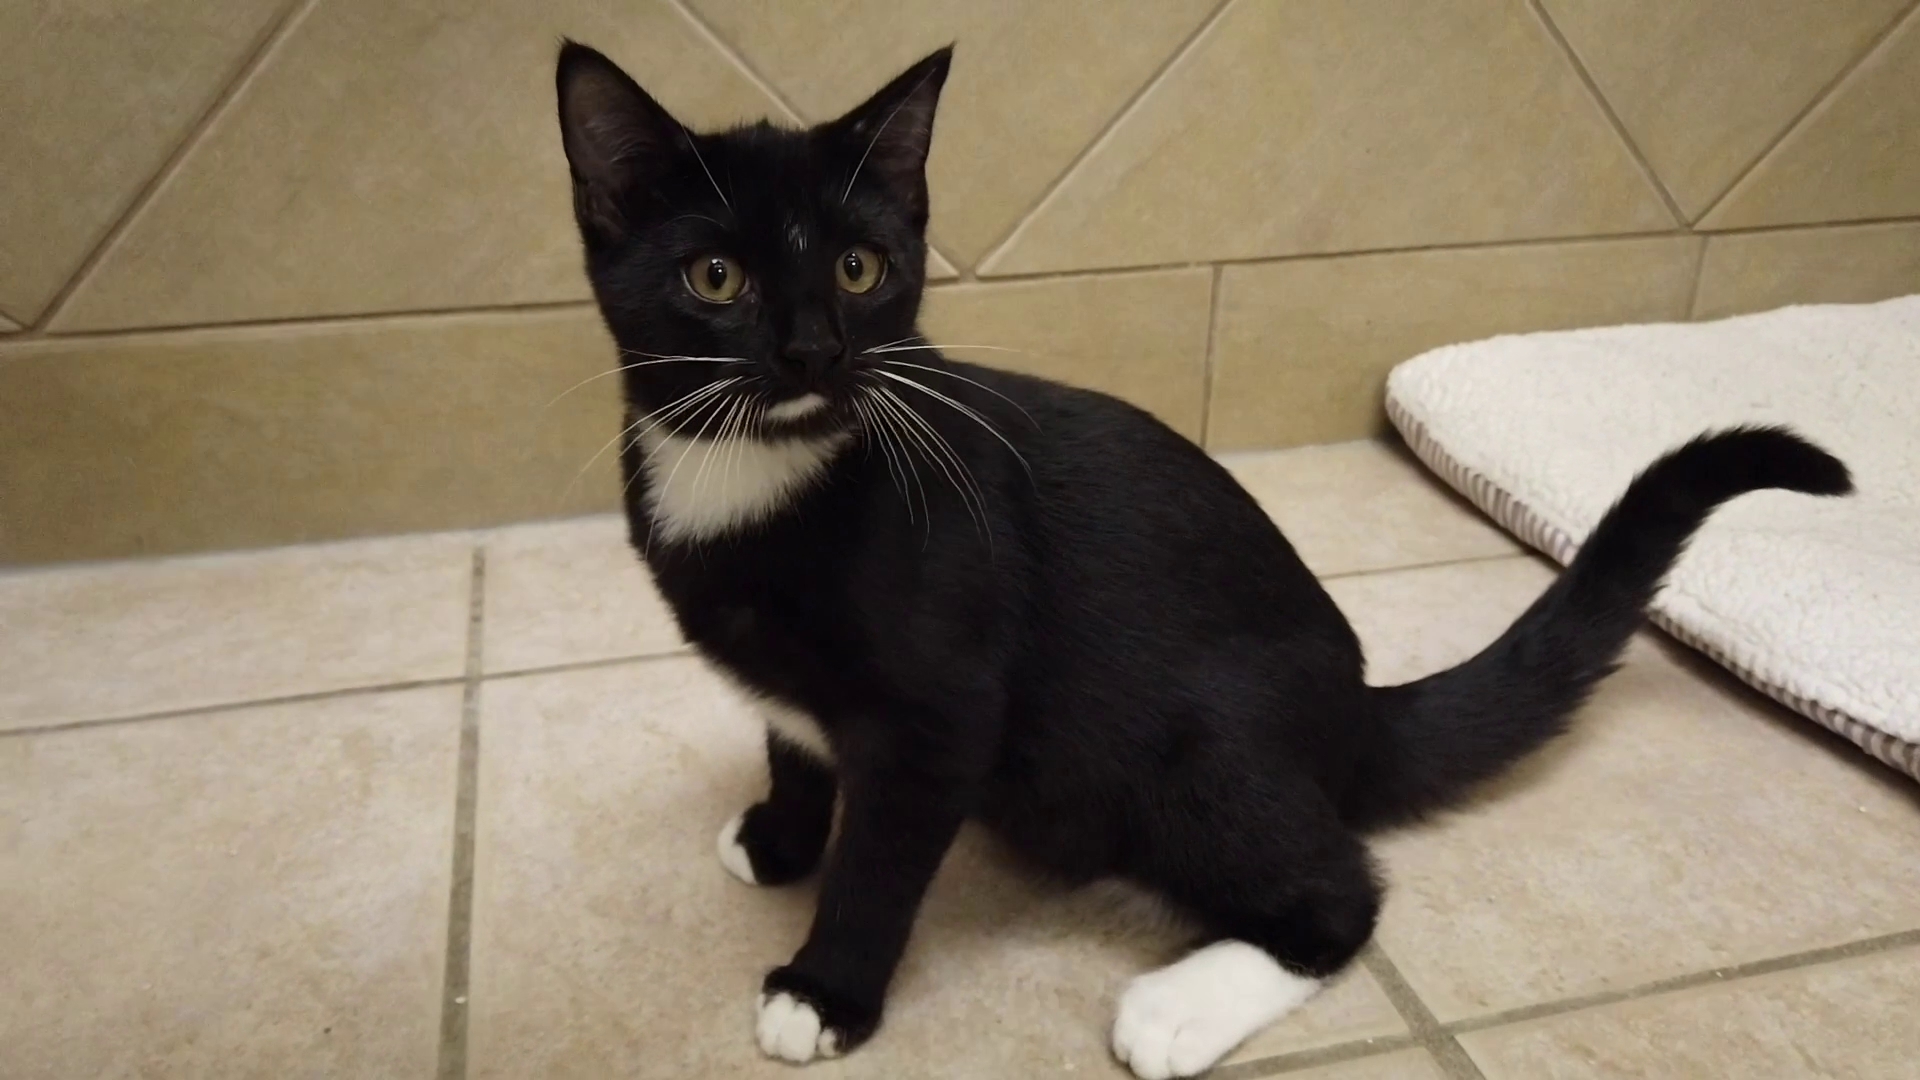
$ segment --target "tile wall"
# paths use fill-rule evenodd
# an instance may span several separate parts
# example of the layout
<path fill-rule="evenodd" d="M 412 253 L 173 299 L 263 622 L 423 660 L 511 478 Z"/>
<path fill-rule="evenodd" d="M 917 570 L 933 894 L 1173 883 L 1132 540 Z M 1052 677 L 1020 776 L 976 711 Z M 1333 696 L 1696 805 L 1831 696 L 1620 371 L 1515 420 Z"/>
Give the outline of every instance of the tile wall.
<path fill-rule="evenodd" d="M 1127 396 L 1218 451 L 1329 442 L 1380 429 L 1379 386 L 1389 366 L 1433 345 L 1515 330 L 1722 316 L 1798 302 L 1870 300 L 1920 290 L 1920 17 L 1915 0 L 1057 0 L 842 0 L 829 4 L 717 0 L 126 0 L 111 6 L 15 0 L 0 18 L 0 562 L 38 562 L 246 546 L 567 515 L 613 505 L 616 484 L 604 458 L 581 473 L 618 413 L 608 384 L 546 403 L 610 361 L 582 282 L 552 114 L 550 58 L 563 33 L 603 47 L 689 123 L 831 117 L 935 45 L 959 43 L 933 152 L 935 273 L 926 319 L 935 340 L 1018 349 L 996 359 Z"/>

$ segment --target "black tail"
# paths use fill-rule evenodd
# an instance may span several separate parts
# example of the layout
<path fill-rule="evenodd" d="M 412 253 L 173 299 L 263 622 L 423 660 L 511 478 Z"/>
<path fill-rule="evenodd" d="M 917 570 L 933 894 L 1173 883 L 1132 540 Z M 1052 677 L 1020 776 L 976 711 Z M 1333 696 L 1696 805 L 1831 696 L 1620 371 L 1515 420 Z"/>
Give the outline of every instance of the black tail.
<path fill-rule="evenodd" d="M 1358 828 L 1380 827 L 1418 818 L 1460 799 L 1470 788 L 1561 733 L 1594 686 L 1612 671 L 1652 597 L 1694 532 L 1718 504 L 1749 491 L 1775 487 L 1822 496 L 1846 494 L 1853 489 L 1847 469 L 1838 459 L 1782 428 L 1737 428 L 1702 436 L 1661 458 L 1639 475 L 1605 516 L 1560 578 L 1494 643 L 1460 666 L 1402 686 L 1374 690 L 1381 729 L 1348 799 L 1347 819 Z"/>

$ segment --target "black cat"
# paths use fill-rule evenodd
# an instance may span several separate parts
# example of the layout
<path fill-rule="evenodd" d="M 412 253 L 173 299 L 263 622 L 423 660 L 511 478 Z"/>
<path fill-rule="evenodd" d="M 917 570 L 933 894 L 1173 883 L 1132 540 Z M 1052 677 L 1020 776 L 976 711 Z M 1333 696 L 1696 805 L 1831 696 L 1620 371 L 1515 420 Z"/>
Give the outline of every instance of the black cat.
<path fill-rule="evenodd" d="M 1561 578 L 1498 640 L 1464 665 L 1401 687 L 1369 688 L 1356 635 L 1269 519 L 1216 462 L 1150 416 L 1111 397 L 945 359 L 917 333 L 929 205 L 923 170 L 950 53 L 933 53 L 842 118 L 799 132 L 760 123 L 714 134 L 689 133 L 605 56 L 569 42 L 558 57 L 559 113 L 589 277 L 621 353 L 629 425 L 620 437 L 631 535 L 690 642 L 766 707 L 771 792 L 721 831 L 721 862 L 752 884 L 790 883 L 821 864 L 839 803 L 839 825 L 807 943 L 765 979 L 756 1034 L 764 1052 L 796 1063 L 847 1052 L 871 1035 L 924 893 L 963 820 L 977 819 L 1042 866 L 1075 880 L 1117 877 L 1147 888 L 1205 928 L 1204 947 L 1126 988 L 1112 1032 L 1113 1051 L 1143 1078 L 1193 1075 L 1308 997 L 1370 938 L 1382 893 L 1361 834 L 1441 808 L 1554 735 L 1619 655 L 1670 565 L 1713 506 L 1758 487 L 1838 495 L 1851 487 L 1842 463 L 1781 429 L 1740 429 L 1700 438 L 1655 463 L 1633 483 Z"/>

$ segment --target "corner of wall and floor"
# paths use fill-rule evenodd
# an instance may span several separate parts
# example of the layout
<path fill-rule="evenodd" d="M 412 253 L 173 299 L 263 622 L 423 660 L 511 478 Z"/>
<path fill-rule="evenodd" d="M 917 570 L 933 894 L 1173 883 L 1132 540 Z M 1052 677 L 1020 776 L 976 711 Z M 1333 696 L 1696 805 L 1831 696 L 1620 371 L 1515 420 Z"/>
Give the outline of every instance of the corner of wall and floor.
<path fill-rule="evenodd" d="M 610 507 L 614 487 L 604 458 L 581 474 L 618 412 L 605 382 L 553 399 L 611 362 L 579 272 L 550 100 L 550 53 L 562 33 L 603 47 L 693 125 L 759 116 L 818 121 L 937 44 L 959 42 L 931 167 L 936 209 L 928 329 L 939 342 L 1016 349 L 996 359 L 1126 396 L 1219 451 L 1359 438 L 1380 429 L 1379 385 L 1391 364 L 1438 344 L 1514 331 L 1721 316 L 1797 302 L 1864 301 L 1920 290 L 1920 188 L 1900 162 L 1920 161 L 1920 21 L 1915 0 L 1750 5 L 1729 0 L 1455 0 L 1415 6 L 1376 0 L 1202 0 L 1103 6 L 858 1 L 825 26 L 811 7 L 708 0 L 528 5 L 499 0 L 185 0 L 96 17 L 50 0 L 26 0 L 0 12 L 0 562 L 28 563 L 213 549 L 560 516 Z"/>

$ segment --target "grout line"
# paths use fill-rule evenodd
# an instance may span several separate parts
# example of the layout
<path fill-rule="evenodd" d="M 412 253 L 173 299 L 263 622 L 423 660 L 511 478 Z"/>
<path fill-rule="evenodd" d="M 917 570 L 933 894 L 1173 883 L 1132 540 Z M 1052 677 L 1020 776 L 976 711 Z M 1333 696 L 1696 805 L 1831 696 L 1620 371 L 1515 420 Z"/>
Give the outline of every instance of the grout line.
<path fill-rule="evenodd" d="M 293 28 L 317 5 L 318 0 L 294 0 L 268 25 L 211 102 L 194 121 L 148 180 L 138 189 L 29 328 L 29 335 L 41 335 L 125 234 L 135 220 L 172 177 L 208 131 L 264 67 L 267 60 L 290 35 Z"/>
<path fill-rule="evenodd" d="M 1050 182 L 1033 204 L 1024 211 L 1004 234 L 984 248 L 977 265 L 984 267 L 1000 255 L 1088 158 L 1109 141 L 1127 118 L 1134 113 L 1181 59 L 1219 22 L 1235 0 L 1221 0 L 1213 10 L 1161 63 L 1122 104 L 1114 114 Z"/>
<path fill-rule="evenodd" d="M 69 341 L 108 338 L 128 338 L 213 331 L 240 331 L 259 328 L 341 327 L 371 326 L 416 319 L 451 319 L 489 315 L 533 314 L 574 310 L 587 311 L 595 309 L 594 300 L 537 301 L 456 307 L 272 317 L 238 320 L 45 333 L 40 340 Z"/>
<path fill-rule="evenodd" d="M 1206 266 L 1233 267 L 1347 259 L 1360 257 L 1595 244 L 1690 236 L 1694 234 L 1683 228 L 1672 228 L 1597 235 L 1556 236 L 1349 249 L 1340 251 L 1308 252 L 1240 257 L 1224 257 L 1202 262 L 1187 260 L 1082 269 L 1004 273 L 988 272 L 980 284 L 1078 278 L 1124 273 L 1147 273 Z"/>
<path fill-rule="evenodd" d="M 1314 1067 L 1330 1065 L 1418 1047 L 1419 1043 L 1411 1036 L 1385 1036 L 1284 1053 L 1222 1067 L 1206 1074 L 1209 1080 L 1261 1080 Z"/>
<path fill-rule="evenodd" d="M 1913 0 L 1872 38 L 1856 57 L 1846 65 L 1805 104 L 1757 154 L 1738 171 L 1721 192 L 1708 202 L 1696 221 L 1704 221 L 1742 185 L 1823 104 L 1870 58 L 1882 48 L 1920 7 L 1920 0 Z"/>
<path fill-rule="evenodd" d="M 1586 236 L 1548 237 L 1220 259 L 1209 262 L 1184 261 L 1126 266 L 979 276 L 972 269 L 960 268 L 960 278 L 927 283 L 929 289 L 1112 277 L 1156 273 L 1200 267 L 1223 268 L 1411 254 L 1460 252 L 1613 243 L 1637 240 L 1701 236 L 1718 237 L 1920 224 L 1918 215 L 1839 221 L 1750 226 L 1695 232 L 1679 229 Z M 231 321 L 64 332 L 26 332 L 0 336 L 0 345 L 110 339 L 135 340 L 181 334 L 271 328 L 380 326 L 392 322 L 594 310 L 593 300 L 562 300 L 340 314 L 293 316 Z"/>
<path fill-rule="evenodd" d="M 1208 443 L 1213 399 L 1216 361 L 1215 356 L 1222 291 L 1223 267 L 1216 265 L 1212 268 L 1208 325 L 1203 359 L 1201 416 L 1199 445 L 1204 449 Z"/>
<path fill-rule="evenodd" d="M 442 677 L 372 685 L 359 686 L 185 707 L 144 713 L 33 725 L 0 730 L 0 739 L 17 736 L 54 734 L 152 721 L 224 714 L 248 709 L 314 702 L 339 698 L 462 684 L 464 677 Z"/>
<path fill-rule="evenodd" d="M 1392 574 L 1404 572 L 1518 559 L 1540 561 L 1544 557 L 1530 550 L 1518 550 L 1512 552 L 1471 556 L 1467 557 L 1349 571 L 1315 576 L 1320 582 L 1326 582 Z"/>
<path fill-rule="evenodd" d="M 342 698 L 466 684 L 469 676 L 463 675 L 350 687 L 242 700 L 109 717 L 31 725 L 0 730 L 0 740 L 18 736 L 43 735 L 156 721 L 222 714 L 249 709 L 316 702 Z M 482 682 L 561 673 L 682 658 L 695 655 L 685 646 L 672 651 L 629 654 L 613 657 L 537 666 L 494 673 L 479 673 L 474 677 Z"/>
<path fill-rule="evenodd" d="M 1376 941 L 1360 957 L 1412 1032 L 1411 1036 L 1359 1040 L 1242 1063 L 1221 1074 L 1224 1080 L 1254 1080 L 1326 1063 L 1357 1059 L 1419 1045 L 1435 1055 L 1453 1080 L 1479 1080 L 1484 1076 L 1456 1040 L 1459 1035 L 1677 992 L 1705 985 L 1728 985 L 1752 978 L 1868 956 L 1920 945 L 1920 929 L 1912 929 L 1815 949 L 1647 982 L 1620 990 L 1587 994 L 1440 1024 Z"/>
<path fill-rule="evenodd" d="M 1449 1033 L 1461 1034 L 1675 992 L 1704 985 L 1726 983 L 1875 954 L 1920 944 L 1920 929 L 1916 929 L 1709 970 L 1649 982 L 1617 991 L 1601 992 L 1513 1009 L 1443 1025 Z"/>
<path fill-rule="evenodd" d="M 618 656 L 537 666 L 487 673 L 480 676 L 483 681 L 497 681 L 622 666 L 632 664 L 642 664 L 691 657 L 696 655 L 689 646 L 684 645 L 670 651 L 629 654 Z"/>
<path fill-rule="evenodd" d="M 1539 0 L 1528 0 L 1529 7 L 1560 50 L 1644 176 L 1648 180 L 1676 224 L 1684 229 L 1691 223 L 1637 144 L 1571 43 L 1552 19 Z"/>
<path fill-rule="evenodd" d="M 670 5 L 687 21 L 699 36 L 734 64 L 749 82 L 770 98 L 786 115 L 786 120 L 803 125 L 809 123 L 800 110 L 734 46 L 728 42 L 703 18 L 682 0 L 669 0 Z"/>
<path fill-rule="evenodd" d="M 1714 241 L 1710 235 L 1701 235 L 1699 247 L 1694 259 L 1693 273 L 1681 317 L 1682 321 L 1692 321 L 1698 318 L 1698 303 L 1706 262 L 1708 246 Z"/>
<path fill-rule="evenodd" d="M 1736 236 L 1838 230 L 1861 227 L 1920 224 L 1920 217 L 1909 216 L 1880 217 L 1814 222 L 1803 222 L 1701 229 L 1695 235 L 1720 236 Z"/>
<path fill-rule="evenodd" d="M 437 1071 L 437 1080 L 465 1080 L 467 1061 L 475 829 L 479 740 L 479 704 L 481 685 L 486 548 L 478 544 L 473 549 L 453 837 L 451 878 Z"/>
<path fill-rule="evenodd" d="M 1407 1025 L 1416 1041 L 1431 1054 L 1448 1080 L 1485 1080 L 1484 1074 L 1457 1041 L 1451 1031 L 1443 1027 L 1393 963 L 1376 940 L 1362 953 L 1361 962 L 1374 978 Z"/>

